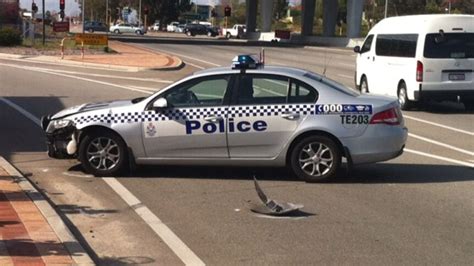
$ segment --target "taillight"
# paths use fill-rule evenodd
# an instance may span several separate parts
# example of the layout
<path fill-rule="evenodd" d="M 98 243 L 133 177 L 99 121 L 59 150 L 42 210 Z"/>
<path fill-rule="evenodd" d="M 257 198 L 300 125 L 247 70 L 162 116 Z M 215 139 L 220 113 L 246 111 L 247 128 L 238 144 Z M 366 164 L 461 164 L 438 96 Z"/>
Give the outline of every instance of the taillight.
<path fill-rule="evenodd" d="M 423 66 L 422 62 L 418 61 L 417 60 L 416 75 L 416 81 L 418 82 L 422 82 L 423 80 Z"/>
<path fill-rule="evenodd" d="M 393 125 L 397 125 L 401 124 L 399 119 L 398 114 L 395 108 L 392 108 L 378 113 L 374 115 L 373 116 L 370 122 L 370 124 L 382 124 Z"/>

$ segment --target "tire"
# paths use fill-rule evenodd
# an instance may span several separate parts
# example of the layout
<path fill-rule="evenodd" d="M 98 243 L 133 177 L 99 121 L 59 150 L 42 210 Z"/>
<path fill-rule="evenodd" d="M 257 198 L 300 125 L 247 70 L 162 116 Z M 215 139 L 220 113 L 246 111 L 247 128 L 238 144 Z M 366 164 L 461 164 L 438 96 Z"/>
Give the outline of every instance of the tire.
<path fill-rule="evenodd" d="M 231 38 L 231 33 L 227 32 L 226 34 L 226 38 L 229 39 Z"/>
<path fill-rule="evenodd" d="M 115 29 L 114 32 L 116 34 L 120 34 L 120 30 L 119 29 Z"/>
<path fill-rule="evenodd" d="M 85 171 L 96 176 L 115 176 L 120 174 L 124 169 L 127 164 L 127 152 L 126 145 L 122 139 L 117 134 L 106 131 L 97 131 L 85 136 L 81 141 L 79 147 L 79 159 Z"/>
<path fill-rule="evenodd" d="M 207 36 L 209 37 L 213 37 L 213 34 L 211 32 L 207 32 Z"/>
<path fill-rule="evenodd" d="M 409 110 L 413 107 L 414 103 L 408 99 L 407 94 L 407 90 L 406 85 L 404 82 L 400 82 L 397 92 L 398 101 L 401 109 L 404 110 Z"/>
<path fill-rule="evenodd" d="M 367 79 L 365 75 L 363 75 L 360 82 L 360 86 L 359 88 L 360 92 L 365 94 L 369 93 L 369 90 L 368 83 Z"/>
<path fill-rule="evenodd" d="M 291 169 L 297 177 L 308 182 L 323 182 L 328 180 L 334 176 L 341 163 L 341 152 L 336 143 L 328 137 L 316 135 L 307 137 L 299 141 L 294 147 L 291 152 L 290 159 Z"/>
<path fill-rule="evenodd" d="M 93 33 L 94 31 L 92 28 L 88 30 L 89 33 Z"/>
<path fill-rule="evenodd" d="M 186 34 L 188 36 L 192 36 L 192 35 L 191 31 L 187 31 Z"/>
<path fill-rule="evenodd" d="M 142 35 L 141 31 L 139 30 L 137 30 L 135 31 L 136 35 Z"/>

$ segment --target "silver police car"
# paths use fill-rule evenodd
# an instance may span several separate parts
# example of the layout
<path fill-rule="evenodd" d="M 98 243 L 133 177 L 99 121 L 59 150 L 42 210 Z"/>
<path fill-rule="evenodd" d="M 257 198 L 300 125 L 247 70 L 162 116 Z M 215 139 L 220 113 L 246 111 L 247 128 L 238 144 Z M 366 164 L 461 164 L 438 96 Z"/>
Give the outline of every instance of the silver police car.
<path fill-rule="evenodd" d="M 344 156 L 349 166 L 389 160 L 402 154 L 407 137 L 407 131 L 397 100 L 380 96 L 361 95 L 323 76 L 296 68 L 262 65 L 252 56 L 242 55 L 235 58 L 232 67 L 208 69 L 193 74 L 148 97 L 131 100 L 85 104 L 67 109 L 42 118 L 42 126 L 46 132 L 49 157 L 57 158 L 78 158 L 86 171 L 98 176 L 114 176 L 136 164 L 268 166 L 288 166 L 299 177 L 309 182 L 324 181 L 335 175 Z"/>

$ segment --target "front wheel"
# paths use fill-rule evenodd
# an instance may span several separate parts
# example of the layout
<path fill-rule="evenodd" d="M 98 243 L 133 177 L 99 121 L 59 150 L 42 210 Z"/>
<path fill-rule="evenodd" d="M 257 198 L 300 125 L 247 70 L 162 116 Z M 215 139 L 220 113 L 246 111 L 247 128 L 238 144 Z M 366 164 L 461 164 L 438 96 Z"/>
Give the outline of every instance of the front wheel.
<path fill-rule="evenodd" d="M 85 171 L 96 176 L 112 176 L 120 174 L 126 166 L 127 156 L 126 146 L 123 140 L 117 135 L 113 133 L 105 131 L 106 132 L 96 132 L 86 135 L 82 140 L 79 146 L 79 159 Z"/>
<path fill-rule="evenodd" d="M 227 32 L 229 33 L 226 33 L 226 38 L 229 39 L 231 38 L 231 33 Z"/>
<path fill-rule="evenodd" d="M 120 34 L 120 30 L 117 29 L 115 30 L 114 31 L 115 34 Z"/>
<path fill-rule="evenodd" d="M 326 181 L 334 176 L 341 163 L 341 152 L 334 141 L 325 136 L 311 136 L 303 139 L 296 144 L 291 153 L 291 167 L 296 176 L 308 182 L 319 182 Z"/>

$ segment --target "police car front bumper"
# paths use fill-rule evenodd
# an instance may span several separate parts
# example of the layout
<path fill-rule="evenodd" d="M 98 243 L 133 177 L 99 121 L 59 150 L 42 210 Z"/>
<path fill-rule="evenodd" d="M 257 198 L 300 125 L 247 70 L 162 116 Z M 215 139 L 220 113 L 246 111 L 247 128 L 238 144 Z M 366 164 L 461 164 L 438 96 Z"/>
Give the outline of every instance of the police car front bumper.
<path fill-rule="evenodd" d="M 75 158 L 75 148 L 73 153 L 70 148 L 68 153 L 68 144 L 71 148 L 71 143 L 75 144 L 76 135 L 76 129 L 74 125 L 69 125 L 65 127 L 53 130 L 49 129 L 48 126 L 51 121 L 49 116 L 44 116 L 41 120 L 42 127 L 45 132 L 46 138 L 46 142 L 48 150 L 48 156 L 52 158 L 60 159 Z"/>

